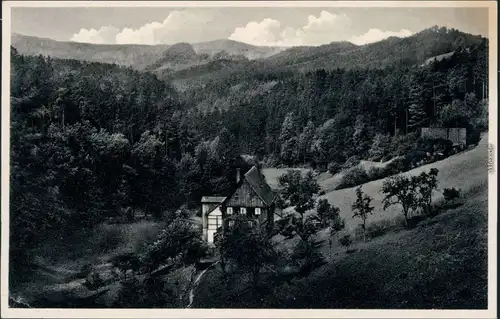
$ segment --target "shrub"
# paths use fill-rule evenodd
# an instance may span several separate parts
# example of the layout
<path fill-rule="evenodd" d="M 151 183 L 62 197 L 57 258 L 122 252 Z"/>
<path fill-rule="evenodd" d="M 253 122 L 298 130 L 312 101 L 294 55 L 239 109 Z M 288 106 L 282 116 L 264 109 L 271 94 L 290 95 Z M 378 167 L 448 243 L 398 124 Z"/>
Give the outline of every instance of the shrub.
<path fill-rule="evenodd" d="M 291 256 L 292 262 L 299 265 L 299 276 L 305 276 L 309 275 L 311 271 L 322 266 L 325 262 L 324 258 L 319 250 L 322 242 L 310 239 L 306 241 L 300 241 L 295 247 L 293 251 Z"/>
<path fill-rule="evenodd" d="M 470 119 L 471 123 L 479 132 L 483 132 L 488 130 L 489 117 L 488 116 L 488 104 L 487 100 L 484 100 L 479 102 L 477 108 L 478 108 L 477 117 Z"/>
<path fill-rule="evenodd" d="M 337 174 L 341 169 L 341 165 L 336 162 L 332 162 L 328 164 L 328 172 L 333 175 Z"/>
<path fill-rule="evenodd" d="M 84 286 L 91 290 L 95 290 L 103 286 L 104 284 L 104 282 L 100 276 L 98 272 L 92 271 L 86 278 L 85 283 L 84 281 Z"/>
<path fill-rule="evenodd" d="M 451 201 L 460 197 L 460 190 L 455 188 L 445 188 L 443 192 L 443 195 L 445 199 L 447 202 Z"/>
<path fill-rule="evenodd" d="M 416 149 L 419 138 L 419 134 L 417 132 L 413 132 L 405 135 L 398 135 L 392 138 L 391 145 L 391 156 L 394 157 L 398 156 L 402 156 L 412 150 Z"/>
<path fill-rule="evenodd" d="M 473 126 L 475 125 L 470 124 L 465 128 L 467 129 L 466 136 L 466 144 L 469 145 L 476 145 L 479 143 L 481 136 L 481 132 Z"/>
<path fill-rule="evenodd" d="M 201 241 L 200 234 L 198 230 L 194 228 L 190 222 L 182 219 L 176 219 L 164 229 L 161 230 L 157 238 L 153 243 L 146 245 L 140 255 L 140 262 L 146 267 L 147 271 L 152 271 L 164 264 L 169 260 L 184 264 L 188 264 L 196 262 L 199 258 L 204 256 L 206 249 L 205 243 Z"/>
<path fill-rule="evenodd" d="M 361 166 L 357 166 L 352 168 L 348 171 L 345 174 L 342 178 L 337 188 L 338 189 L 352 187 L 362 184 L 363 184 L 369 181 L 369 178 L 364 168 L 360 167 Z"/>
<path fill-rule="evenodd" d="M 384 178 L 390 175 L 390 170 L 386 169 L 388 168 L 378 167 L 372 167 L 368 170 L 367 174 L 370 180 L 377 180 L 383 178 Z"/>
<path fill-rule="evenodd" d="M 347 159 L 347 160 L 342 166 L 343 169 L 349 169 L 353 167 L 354 167 L 360 163 L 360 161 L 359 157 L 355 156 L 353 156 Z"/>
<path fill-rule="evenodd" d="M 123 225 L 113 224 L 107 225 L 103 224 L 96 227 L 94 237 L 92 240 L 94 247 L 103 252 L 111 251 L 125 244 L 127 240 Z"/>
<path fill-rule="evenodd" d="M 389 135 L 377 134 L 374 138 L 370 149 L 368 153 L 371 159 L 371 160 L 376 161 L 380 160 L 387 156 L 389 154 L 390 150 L 391 143 L 391 139 Z"/>
<path fill-rule="evenodd" d="M 350 234 L 345 234 L 345 235 L 339 238 L 339 243 L 343 246 L 348 247 L 352 242 Z"/>
<path fill-rule="evenodd" d="M 393 160 L 387 165 L 386 169 L 388 170 L 390 176 L 391 175 L 392 175 L 407 171 L 408 171 L 410 166 L 405 157 L 398 157 Z"/>
<path fill-rule="evenodd" d="M 390 220 L 382 220 L 378 222 L 373 222 L 368 225 L 366 229 L 366 232 L 369 238 L 373 238 L 384 235 L 386 233 L 393 227 L 393 225 Z"/>
<path fill-rule="evenodd" d="M 419 140 L 417 148 L 419 149 L 417 150 L 427 153 L 442 153 L 446 156 L 450 155 L 450 154 L 453 149 L 453 144 L 450 140 L 439 138 L 424 138 Z"/>
<path fill-rule="evenodd" d="M 418 204 L 421 209 L 427 214 L 432 214 L 432 194 L 437 188 L 437 177 L 439 170 L 435 168 L 431 168 L 429 172 L 423 172 L 416 178 L 418 189 L 419 195 Z"/>
<path fill-rule="evenodd" d="M 409 168 L 416 167 L 414 166 L 419 166 L 426 158 L 426 152 L 418 150 L 414 151 L 412 151 L 408 153 L 405 157 L 405 162 L 408 164 Z"/>
<path fill-rule="evenodd" d="M 339 215 L 340 209 L 330 204 L 327 199 L 320 199 L 317 205 L 317 215 L 320 222 L 323 227 L 328 226 L 332 227 L 336 231 L 341 229 L 346 225 L 342 219 Z"/>

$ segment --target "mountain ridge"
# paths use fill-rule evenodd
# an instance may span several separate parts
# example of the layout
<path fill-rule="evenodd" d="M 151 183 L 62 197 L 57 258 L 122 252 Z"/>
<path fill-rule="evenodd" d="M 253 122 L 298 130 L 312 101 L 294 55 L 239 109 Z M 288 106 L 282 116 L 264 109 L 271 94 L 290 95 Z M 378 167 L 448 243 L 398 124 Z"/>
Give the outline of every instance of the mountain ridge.
<path fill-rule="evenodd" d="M 161 59 L 167 49 L 180 43 L 170 44 L 158 44 L 154 45 L 142 44 L 97 44 L 67 41 L 61 41 L 17 33 L 12 33 L 11 40 L 11 45 L 17 49 L 21 54 L 50 56 L 58 58 L 72 58 L 72 59 L 106 63 L 114 63 L 135 68 L 141 70 L 146 68 L 160 59 Z M 196 43 L 188 43 L 193 49 L 196 54 L 211 57 L 216 55 L 224 51 L 230 56 L 244 56 L 249 60 L 262 58 L 266 58 L 285 49 L 281 47 L 259 46 L 252 45 L 228 39 L 220 39 L 216 40 Z"/>
<path fill-rule="evenodd" d="M 175 80 L 177 75 L 183 82 L 196 83 L 198 78 L 204 81 L 225 77 L 231 74 L 277 70 L 306 72 L 320 69 L 351 68 L 381 68 L 400 65 L 422 65 L 430 58 L 453 52 L 462 47 L 483 41 L 484 37 L 465 33 L 455 29 L 433 26 L 405 38 L 391 37 L 377 42 L 361 45 L 357 45 L 347 41 L 334 42 L 317 46 L 273 47 L 261 47 L 226 39 L 222 39 L 197 43 L 178 43 L 170 45 L 150 45 L 132 44 L 128 45 L 106 44 L 95 44 L 59 41 L 13 33 L 12 44 L 21 54 L 36 55 L 40 54 L 59 58 L 116 64 L 152 72 L 161 78 Z"/>

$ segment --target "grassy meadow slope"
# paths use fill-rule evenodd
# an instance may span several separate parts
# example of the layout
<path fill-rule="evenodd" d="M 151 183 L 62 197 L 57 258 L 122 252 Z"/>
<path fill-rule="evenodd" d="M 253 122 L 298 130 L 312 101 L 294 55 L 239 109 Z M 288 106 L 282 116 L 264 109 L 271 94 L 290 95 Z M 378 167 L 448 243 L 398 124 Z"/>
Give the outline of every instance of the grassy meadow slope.
<path fill-rule="evenodd" d="M 443 198 L 440 193 L 445 188 L 458 187 L 464 192 L 483 186 L 487 184 L 487 175 L 488 171 L 487 166 L 487 147 L 488 139 L 487 134 L 484 134 L 478 146 L 440 161 L 418 167 L 402 174 L 405 175 L 417 175 L 434 167 L 439 170 L 438 179 L 438 192 L 434 194 L 434 202 Z M 319 197 L 318 199 L 326 198 L 333 205 L 340 208 L 341 212 L 341 217 L 346 219 L 346 230 L 353 230 L 359 222 L 359 220 L 353 220 L 351 214 L 351 205 L 355 201 L 356 197 L 355 191 L 358 186 L 355 187 L 331 191 Z M 363 184 L 363 191 L 368 195 L 373 198 L 372 205 L 375 207 L 374 214 L 369 218 L 368 223 L 375 222 L 387 219 L 392 219 L 401 216 L 400 207 L 396 206 L 389 207 L 384 211 L 381 204 L 383 197 L 380 192 L 384 179 L 380 179 Z M 271 169 L 264 172 L 270 184 L 277 183 L 277 178 L 282 174 L 286 172 L 286 169 L 277 170 Z M 318 181 L 322 189 L 328 189 L 329 185 L 336 176 Z"/>

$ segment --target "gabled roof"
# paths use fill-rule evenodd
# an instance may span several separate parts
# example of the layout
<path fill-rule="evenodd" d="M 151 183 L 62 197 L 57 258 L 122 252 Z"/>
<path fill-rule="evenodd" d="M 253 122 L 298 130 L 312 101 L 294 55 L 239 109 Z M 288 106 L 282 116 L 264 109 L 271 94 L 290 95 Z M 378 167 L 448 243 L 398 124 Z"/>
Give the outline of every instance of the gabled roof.
<path fill-rule="evenodd" d="M 207 196 L 204 196 L 201 198 L 201 202 L 204 203 L 221 203 L 227 198 L 225 197 Z"/>
<path fill-rule="evenodd" d="M 253 189 L 261 199 L 266 205 L 271 205 L 275 198 L 275 194 L 267 183 L 264 176 L 260 173 L 256 166 L 253 166 L 244 176 Z"/>
<path fill-rule="evenodd" d="M 212 213 L 214 211 L 219 207 L 222 205 L 220 204 L 211 204 L 213 205 L 209 207 L 209 209 L 206 213 L 206 215 L 208 215 Z"/>

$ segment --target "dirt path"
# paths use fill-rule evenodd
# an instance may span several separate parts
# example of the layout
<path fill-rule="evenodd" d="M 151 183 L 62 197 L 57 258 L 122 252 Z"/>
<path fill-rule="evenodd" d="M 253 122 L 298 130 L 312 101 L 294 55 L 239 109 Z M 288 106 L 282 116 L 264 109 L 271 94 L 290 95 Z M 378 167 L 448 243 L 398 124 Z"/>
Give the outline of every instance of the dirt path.
<path fill-rule="evenodd" d="M 205 269 L 198 275 L 193 284 L 189 292 L 189 303 L 187 307 L 187 308 L 191 308 L 193 303 L 195 294 L 194 293 L 195 290 L 198 286 L 203 276 L 209 269 L 213 267 L 219 263 L 219 261 L 216 262 Z"/>

